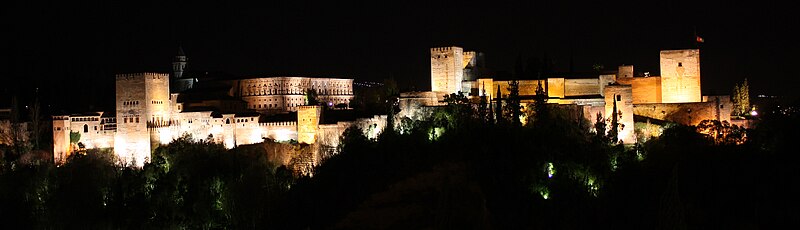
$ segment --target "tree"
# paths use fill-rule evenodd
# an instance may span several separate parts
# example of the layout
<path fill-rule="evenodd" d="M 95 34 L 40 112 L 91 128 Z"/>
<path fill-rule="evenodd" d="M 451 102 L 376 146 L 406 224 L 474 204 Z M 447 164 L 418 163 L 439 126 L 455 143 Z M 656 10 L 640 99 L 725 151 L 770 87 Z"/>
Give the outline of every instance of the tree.
<path fill-rule="evenodd" d="M 495 100 L 496 105 L 494 113 L 495 115 L 495 119 L 498 124 L 502 124 L 506 122 L 503 111 L 503 107 L 502 103 L 503 100 L 500 88 L 501 87 L 497 86 L 496 94 L 494 95 L 496 99 Z"/>
<path fill-rule="evenodd" d="M 306 92 L 306 105 L 319 105 L 318 96 L 317 91 L 313 89 L 307 89 Z"/>
<path fill-rule="evenodd" d="M 509 83 L 508 91 L 509 89 L 509 95 L 506 101 L 508 106 L 506 107 L 509 111 L 508 113 L 511 117 L 511 124 L 517 126 L 521 125 L 520 118 L 522 114 L 521 107 L 521 101 L 519 93 L 519 81 L 515 80 L 511 80 Z"/>
<path fill-rule="evenodd" d="M 13 96 L 11 99 L 11 105 L 10 116 L 8 122 L 8 131 L 4 133 L 2 137 L 11 147 L 11 151 L 3 155 L 5 162 L 14 162 L 23 154 L 29 151 L 31 146 L 28 142 L 27 123 L 21 121 L 17 97 Z"/>
<path fill-rule="evenodd" d="M 33 104 L 30 107 L 29 115 L 31 120 L 31 133 L 30 131 L 31 138 L 31 142 L 33 149 L 40 149 L 40 138 L 43 130 L 42 121 L 43 121 L 41 113 L 41 107 L 39 102 L 38 91 L 38 87 L 35 92 Z"/>
<path fill-rule="evenodd" d="M 742 116 L 747 115 L 750 110 L 749 93 L 749 86 L 746 77 L 743 82 L 734 86 L 732 98 L 733 102 L 733 115 L 738 116 Z"/>
<path fill-rule="evenodd" d="M 516 79 L 509 82 L 508 88 L 509 93 L 506 99 L 506 107 L 507 113 L 510 117 L 511 124 L 516 125 L 520 125 L 521 123 L 519 118 L 521 109 L 520 105 L 519 90 L 519 83 Z"/>
<path fill-rule="evenodd" d="M 613 110 L 610 119 L 611 119 L 610 124 L 610 130 L 608 131 L 608 135 L 612 143 L 616 143 L 619 141 L 618 136 L 618 131 L 619 126 L 618 117 L 618 112 L 616 100 L 612 100 L 613 102 Z M 617 98 L 615 94 L 613 98 Z"/>
<path fill-rule="evenodd" d="M 594 126 L 595 133 L 596 137 L 606 142 L 610 141 L 606 135 L 606 125 L 605 120 L 602 115 L 599 111 L 596 115 L 596 120 Z"/>
<path fill-rule="evenodd" d="M 529 114 L 528 119 L 528 124 L 534 124 L 545 120 L 549 118 L 549 112 L 547 104 L 547 100 L 548 98 L 547 93 L 542 86 L 545 83 L 540 80 L 537 84 L 537 87 L 535 93 L 533 106 L 532 110 L 532 114 Z"/>

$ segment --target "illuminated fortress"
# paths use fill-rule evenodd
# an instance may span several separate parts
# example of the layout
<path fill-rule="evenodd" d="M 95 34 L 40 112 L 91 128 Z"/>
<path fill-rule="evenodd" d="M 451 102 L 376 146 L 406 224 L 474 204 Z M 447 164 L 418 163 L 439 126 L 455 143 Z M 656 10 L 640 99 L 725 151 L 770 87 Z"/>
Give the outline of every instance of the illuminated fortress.
<path fill-rule="evenodd" d="M 694 126 L 704 120 L 730 121 L 731 103 L 728 96 L 701 96 L 701 87 L 699 50 L 693 48 L 687 50 L 665 50 L 660 52 L 660 60 L 661 76 L 634 76 L 634 68 L 630 65 L 621 66 L 615 73 L 575 76 L 569 74 L 549 76 L 534 80 L 528 79 L 518 79 L 521 104 L 526 105 L 533 102 L 533 97 L 540 86 L 547 93 L 548 103 L 568 106 L 575 105 L 589 122 L 594 122 L 599 114 L 605 119 L 612 115 L 616 104 L 619 123 L 624 127 L 617 136 L 624 143 L 635 143 L 637 139 L 634 127 L 634 118 L 668 121 Z M 431 61 L 431 78 L 432 92 L 407 92 L 402 94 L 400 99 L 401 115 L 414 119 L 418 117 L 419 108 L 441 105 L 444 95 L 455 93 L 461 93 L 473 99 L 484 96 L 495 103 L 502 103 L 503 99 L 508 97 L 511 79 L 495 79 L 491 76 L 483 75 L 476 75 L 478 63 L 483 62 L 481 52 L 465 51 L 460 47 L 439 47 L 430 49 Z"/>
<path fill-rule="evenodd" d="M 187 75 L 185 71 L 187 59 L 181 49 L 173 64 L 173 77 L 165 73 L 116 74 L 116 113 L 101 112 L 53 116 L 54 159 L 57 164 L 63 163 L 71 153 L 83 149 L 111 148 L 124 165 L 140 166 L 149 161 L 151 151 L 160 144 L 166 144 L 177 138 L 188 135 L 196 141 L 206 140 L 222 144 L 227 148 L 264 142 L 265 138 L 280 141 L 296 140 L 301 143 L 318 145 L 324 150 L 333 150 L 338 144 L 340 134 L 353 124 L 366 127 L 385 123 L 385 116 L 376 116 L 372 118 L 361 118 L 351 121 L 339 121 L 328 124 L 321 123 L 321 106 L 307 106 L 306 92 L 315 91 L 317 100 L 332 109 L 347 110 L 349 102 L 353 99 L 353 79 L 294 77 L 267 77 L 214 81 L 223 87 L 224 95 L 220 97 L 202 98 L 198 100 L 186 99 L 187 95 L 206 93 L 201 90 L 196 93 L 197 79 Z M 285 114 L 296 112 L 296 118 L 289 118 L 266 120 L 266 115 Z M 178 85 L 170 93 L 170 81 Z M 378 133 L 370 132 L 373 138 Z"/>
<path fill-rule="evenodd" d="M 222 144 L 227 148 L 264 142 L 265 138 L 280 141 L 296 140 L 301 143 L 311 144 L 324 151 L 333 151 L 338 144 L 342 132 L 352 125 L 361 128 L 369 138 L 375 138 L 387 122 L 386 115 L 323 123 L 321 106 L 307 106 L 307 92 L 313 92 L 320 103 L 333 110 L 347 110 L 349 102 L 353 99 L 353 79 L 294 77 L 261 77 L 211 81 L 221 85 L 221 96 L 204 97 L 212 93 L 198 89 L 198 78 L 186 72 L 188 60 L 181 49 L 173 64 L 173 76 L 163 73 L 120 74 L 116 76 L 116 113 L 100 112 L 57 116 L 53 116 L 54 159 L 57 164 L 63 163 L 75 150 L 111 147 L 124 165 L 140 166 L 149 161 L 151 151 L 160 144 L 166 144 L 177 138 L 188 135 L 195 140 L 205 140 Z M 590 122 L 616 114 L 621 127 L 618 138 L 624 143 L 635 143 L 644 134 L 634 129 L 634 123 L 641 120 L 668 121 L 694 126 L 704 120 L 730 121 L 731 103 L 728 96 L 701 96 L 699 49 L 660 51 L 661 76 L 635 76 L 633 65 L 620 66 L 617 72 L 587 76 L 549 76 L 539 79 L 518 79 L 519 92 L 523 106 L 532 103 L 537 88 L 541 87 L 547 95 L 548 103 L 574 109 Z M 484 96 L 494 103 L 502 103 L 509 94 L 511 79 L 497 79 L 483 72 L 483 54 L 456 47 L 442 47 L 430 49 L 432 91 L 401 93 L 400 102 L 401 111 L 395 118 L 427 119 L 421 112 L 426 107 L 442 106 L 444 94 L 461 93 L 474 100 Z M 295 117 L 279 119 L 266 119 L 291 113 L 297 113 Z"/>

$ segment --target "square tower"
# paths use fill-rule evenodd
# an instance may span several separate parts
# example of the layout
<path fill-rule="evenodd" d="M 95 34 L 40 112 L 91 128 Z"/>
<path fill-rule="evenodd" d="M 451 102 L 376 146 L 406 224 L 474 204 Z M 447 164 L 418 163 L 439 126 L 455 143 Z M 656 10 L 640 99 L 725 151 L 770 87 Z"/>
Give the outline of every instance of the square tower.
<path fill-rule="evenodd" d="M 319 126 L 321 111 L 321 107 L 314 105 L 312 106 L 299 106 L 297 114 L 297 129 L 298 141 L 299 143 L 314 144 L 317 138 L 317 133 Z"/>
<path fill-rule="evenodd" d="M 431 91 L 444 93 L 448 94 L 455 93 L 462 90 L 462 83 L 465 63 L 464 60 L 464 53 L 462 48 L 453 46 L 454 47 L 447 47 L 431 48 Z"/>
<path fill-rule="evenodd" d="M 617 121 L 620 126 L 618 128 L 618 139 L 629 144 L 635 143 L 634 129 L 633 96 L 632 85 L 625 85 L 614 84 L 606 86 L 603 90 L 605 102 L 605 112 L 604 116 L 608 119 L 606 124 L 609 129 L 611 124 L 610 120 L 614 113 L 614 109 L 616 106 L 617 117 Z"/>
<path fill-rule="evenodd" d="M 116 107 L 117 129 L 114 145 L 114 152 L 125 164 L 140 167 L 150 160 L 152 143 L 158 143 L 159 140 L 152 140 L 148 129 L 160 127 L 169 125 L 170 118 L 169 75 L 162 73 L 138 73 L 134 74 L 116 74 Z"/>
<path fill-rule="evenodd" d="M 660 52 L 661 85 L 662 99 L 662 103 L 674 103 L 701 102 L 702 98 L 701 93 L 700 64 L 700 53 L 698 49 L 688 49 L 686 50 L 664 50 Z"/>

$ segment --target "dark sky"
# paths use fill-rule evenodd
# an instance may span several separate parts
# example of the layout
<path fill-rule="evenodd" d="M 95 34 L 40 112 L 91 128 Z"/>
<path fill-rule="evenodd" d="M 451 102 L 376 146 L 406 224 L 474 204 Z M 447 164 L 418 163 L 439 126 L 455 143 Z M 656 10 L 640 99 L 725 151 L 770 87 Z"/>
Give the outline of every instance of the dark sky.
<path fill-rule="evenodd" d="M 545 53 L 555 61 L 557 70 L 568 71 L 571 56 L 576 71 L 589 71 L 595 62 L 611 70 L 621 64 L 635 64 L 637 72 L 649 71 L 656 75 L 658 70 L 659 49 L 693 48 L 693 28 L 706 42 L 700 46 L 703 94 L 727 94 L 734 84 L 747 77 L 751 84 L 751 94 L 797 95 L 800 80 L 791 73 L 796 65 L 798 16 L 794 9 L 786 5 L 737 5 L 730 3 L 705 3 L 670 1 L 647 4 L 602 1 L 597 3 L 531 1 L 503 4 L 496 1 L 422 4 L 402 1 L 375 1 L 364 3 L 293 1 L 263 1 L 256 5 L 222 1 L 213 4 L 196 2 L 138 1 L 123 4 L 106 1 L 43 3 L 32 0 L 4 4 L 0 18 L 2 27 L 0 59 L 1 90 L 24 95 L 36 86 L 44 89 L 46 98 L 53 104 L 68 104 L 83 108 L 92 105 L 109 105 L 113 100 L 113 74 L 146 71 L 169 72 L 178 44 L 182 44 L 190 60 L 190 69 L 196 71 L 220 71 L 242 76 L 264 76 L 287 75 L 355 78 L 364 81 L 393 77 L 402 85 L 414 85 L 419 89 L 429 89 L 429 47 L 456 45 L 486 53 L 488 67 L 497 70 L 512 70 L 516 57 L 541 57 Z"/>

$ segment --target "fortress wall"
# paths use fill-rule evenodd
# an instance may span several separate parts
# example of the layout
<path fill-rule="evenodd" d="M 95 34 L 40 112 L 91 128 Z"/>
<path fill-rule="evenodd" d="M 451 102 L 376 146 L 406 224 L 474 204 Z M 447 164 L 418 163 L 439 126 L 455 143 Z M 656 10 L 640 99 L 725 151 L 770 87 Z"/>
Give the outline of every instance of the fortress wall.
<path fill-rule="evenodd" d="M 598 83 L 599 87 L 600 87 L 599 92 L 603 97 L 604 95 L 604 91 L 605 87 L 612 83 L 616 82 L 617 78 L 616 79 L 616 75 L 612 74 L 607 74 L 605 75 L 600 75 L 598 79 Z"/>
<path fill-rule="evenodd" d="M 175 121 L 178 125 L 173 133 L 173 137 L 179 137 L 188 134 L 196 141 L 203 140 L 207 138 L 210 133 L 211 123 L 211 112 L 184 112 L 176 115 L 177 120 Z"/>
<path fill-rule="evenodd" d="M 563 78 L 548 78 L 547 81 L 547 88 L 546 88 L 549 97 L 563 98 L 565 95 L 565 79 Z"/>
<path fill-rule="evenodd" d="M 634 66 L 632 65 L 623 65 L 618 67 L 618 79 L 631 78 L 635 77 L 634 76 Z"/>
<path fill-rule="evenodd" d="M 136 74 L 120 74 L 116 75 L 116 106 L 117 132 L 114 143 L 114 152 L 125 164 L 141 166 L 149 160 L 151 152 L 150 135 L 147 128 L 147 124 L 150 115 L 146 109 L 150 102 L 147 93 L 146 78 L 156 76 L 152 73 L 138 73 Z"/>
<path fill-rule="evenodd" d="M 467 67 L 467 66 L 471 64 L 474 66 L 475 62 L 475 54 L 477 54 L 473 51 L 464 51 L 463 54 L 462 66 L 461 67 L 462 69 Z M 470 79 L 468 80 L 472 80 L 474 79 Z"/>
<path fill-rule="evenodd" d="M 600 87 L 598 79 L 593 78 L 591 79 L 564 79 L 564 96 L 575 96 L 592 95 L 596 95 L 600 94 Z"/>
<path fill-rule="evenodd" d="M 618 83 L 626 85 L 631 85 L 633 92 L 634 104 L 657 103 L 661 103 L 662 94 L 661 93 L 661 77 L 635 77 L 633 78 L 621 78 L 617 80 Z"/>
<path fill-rule="evenodd" d="M 720 96 L 703 96 L 703 102 L 712 102 L 716 104 L 716 106 L 719 110 L 719 121 L 732 121 L 731 116 L 732 111 L 733 107 L 733 103 L 729 95 L 722 95 Z"/>
<path fill-rule="evenodd" d="M 234 133 L 234 138 L 236 146 L 254 144 L 263 142 L 263 137 L 265 137 L 265 129 L 259 125 L 257 116 L 251 117 L 240 117 L 236 116 L 238 117 L 234 117 L 234 124 L 232 125 Z"/>
<path fill-rule="evenodd" d="M 697 102 L 695 103 L 667 103 L 645 104 L 640 104 L 634 105 L 634 114 L 640 116 L 662 120 L 670 121 L 686 125 L 696 125 L 705 120 L 717 120 L 717 102 Z"/>
<path fill-rule="evenodd" d="M 70 145 L 70 122 L 69 117 L 59 117 L 55 116 L 57 117 L 53 117 L 53 139 L 54 147 L 53 151 L 54 157 L 54 164 L 59 165 L 65 163 L 71 152 Z"/>
<path fill-rule="evenodd" d="M 271 139 L 278 141 L 298 140 L 297 129 L 297 122 L 271 122 L 269 123 L 261 123 L 260 126 L 264 127 L 265 137 Z"/>
<path fill-rule="evenodd" d="M 539 84 L 540 80 L 518 80 L 519 86 L 519 92 L 520 96 L 527 96 L 536 95 L 536 90 Z M 498 86 L 503 98 L 507 98 L 510 93 L 509 86 L 512 81 L 498 81 L 494 80 L 496 81 L 492 81 L 493 85 L 490 95 L 495 96 Z M 487 95 L 489 92 L 489 87 L 487 87 Z"/>
<path fill-rule="evenodd" d="M 604 96 L 605 100 L 605 109 L 606 111 L 604 115 L 607 120 L 606 124 L 610 129 L 611 120 L 611 116 L 613 116 L 614 107 L 614 103 L 616 103 L 618 119 L 618 123 L 621 125 L 617 137 L 625 143 L 635 143 L 634 122 L 633 118 L 634 112 L 634 107 L 632 95 L 632 87 L 628 85 L 610 85 L 605 88 Z"/>
<path fill-rule="evenodd" d="M 587 99 L 551 99 L 547 102 L 562 105 L 570 105 L 572 104 L 580 106 L 583 111 L 582 113 L 585 119 L 589 120 L 592 124 L 596 122 L 596 118 L 598 113 L 603 117 L 605 117 L 606 110 L 605 109 L 605 98 L 591 98 Z"/>
<path fill-rule="evenodd" d="M 686 50 L 664 50 L 660 52 L 661 83 L 662 103 L 674 103 L 701 102 L 701 87 L 700 64 L 700 51 L 697 49 L 690 49 Z"/>
<path fill-rule="evenodd" d="M 478 96 L 485 95 L 486 95 L 487 99 L 495 98 L 494 97 L 494 93 L 495 95 L 496 90 L 494 86 L 494 80 L 491 78 L 482 78 L 477 80 L 477 86 L 479 94 Z"/>
<path fill-rule="evenodd" d="M 300 106 L 297 114 L 298 118 L 297 134 L 298 132 L 298 142 L 302 143 L 311 144 L 315 144 L 317 137 L 317 132 L 319 124 L 319 121 L 321 110 L 319 106 Z"/>
<path fill-rule="evenodd" d="M 443 47 L 439 48 L 431 48 L 431 91 L 438 92 L 443 92 L 448 94 L 455 93 L 461 89 L 461 83 L 463 79 L 463 49 L 459 47 Z"/>
<path fill-rule="evenodd" d="M 145 101 L 143 102 L 145 107 L 145 118 L 149 121 L 151 126 L 155 126 L 159 127 L 168 125 L 169 123 L 171 110 L 169 100 L 170 100 L 169 87 L 169 77 L 167 74 L 149 73 L 144 73 L 145 81 Z"/>
<path fill-rule="evenodd" d="M 110 148 L 114 147 L 114 139 L 116 132 L 115 130 L 105 130 L 102 125 L 100 116 L 83 116 L 79 117 L 70 117 L 69 128 L 70 132 L 78 132 L 81 136 L 79 142 L 84 145 L 86 149 L 103 148 Z M 68 140 L 69 138 L 69 133 L 66 133 Z"/>

